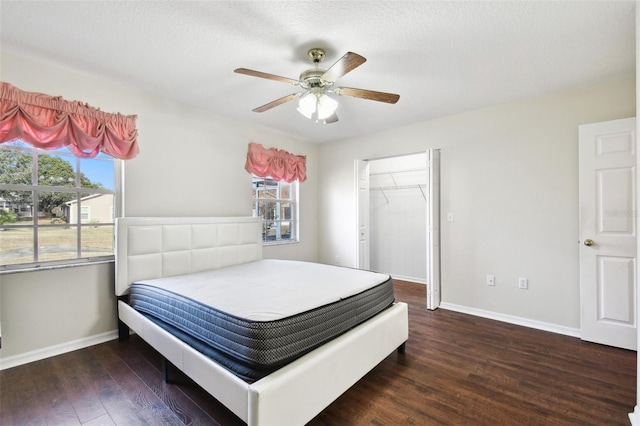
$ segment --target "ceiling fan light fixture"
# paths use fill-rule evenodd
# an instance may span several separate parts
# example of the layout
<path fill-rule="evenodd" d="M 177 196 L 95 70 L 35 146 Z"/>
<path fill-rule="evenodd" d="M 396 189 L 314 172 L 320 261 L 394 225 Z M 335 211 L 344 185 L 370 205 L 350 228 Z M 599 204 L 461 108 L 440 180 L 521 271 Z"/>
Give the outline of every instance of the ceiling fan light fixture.
<path fill-rule="evenodd" d="M 334 113 L 338 107 L 338 102 L 327 95 L 323 94 L 318 98 L 317 107 L 317 115 L 319 120 L 324 120 L 334 114 Z"/>
<path fill-rule="evenodd" d="M 313 120 L 317 123 L 324 123 L 326 119 L 334 114 L 338 106 L 338 102 L 325 94 L 317 95 L 313 93 L 308 93 L 300 99 L 297 110 L 308 119 Z"/>
<path fill-rule="evenodd" d="M 299 100 L 297 111 L 309 119 L 312 119 L 317 107 L 317 98 L 313 93 L 308 93 Z"/>

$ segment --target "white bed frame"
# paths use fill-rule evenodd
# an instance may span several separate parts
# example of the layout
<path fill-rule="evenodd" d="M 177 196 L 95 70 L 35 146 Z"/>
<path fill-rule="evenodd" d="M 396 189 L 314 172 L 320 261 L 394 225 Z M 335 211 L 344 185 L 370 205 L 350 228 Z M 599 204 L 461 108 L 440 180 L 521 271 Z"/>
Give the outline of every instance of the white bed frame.
<path fill-rule="evenodd" d="M 192 379 L 249 425 L 301 425 L 307 423 L 391 353 L 404 345 L 408 338 L 408 311 L 406 303 L 398 303 L 362 324 L 271 374 L 253 383 L 249 384 L 156 325 L 134 310 L 124 300 L 119 300 L 118 307 L 122 339 L 129 334 L 128 327 L 151 345 L 163 356 Z M 127 295 L 130 284 L 138 280 L 178 275 L 258 260 L 262 258 L 261 223 L 259 219 L 249 217 L 199 218 L 121 218 L 116 220 L 116 295 L 121 299 Z"/>

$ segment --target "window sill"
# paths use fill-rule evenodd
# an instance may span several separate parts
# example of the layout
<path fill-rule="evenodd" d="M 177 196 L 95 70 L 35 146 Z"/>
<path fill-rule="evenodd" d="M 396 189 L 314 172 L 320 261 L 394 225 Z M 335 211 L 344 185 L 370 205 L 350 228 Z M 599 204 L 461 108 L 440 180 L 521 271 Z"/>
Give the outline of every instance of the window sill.
<path fill-rule="evenodd" d="M 279 241 L 269 241 L 267 242 L 263 241 L 263 247 L 276 246 L 281 245 L 298 244 L 300 240 L 281 240 Z"/>
<path fill-rule="evenodd" d="M 83 262 L 64 264 L 44 265 L 36 266 L 32 266 L 21 268 L 8 269 L 0 270 L 0 275 L 4 275 L 22 273 L 29 272 L 44 271 L 57 269 L 61 269 L 81 267 L 103 264 L 111 263 L 115 263 L 115 259 L 110 259 L 96 260 Z"/>

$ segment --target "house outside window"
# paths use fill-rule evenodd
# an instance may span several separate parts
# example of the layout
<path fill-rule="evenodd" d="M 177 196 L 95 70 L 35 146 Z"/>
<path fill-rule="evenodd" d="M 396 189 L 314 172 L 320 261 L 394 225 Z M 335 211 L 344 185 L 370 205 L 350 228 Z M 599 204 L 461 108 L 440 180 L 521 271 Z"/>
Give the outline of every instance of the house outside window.
<path fill-rule="evenodd" d="M 298 181 L 290 183 L 283 181 L 278 181 L 268 177 L 258 177 L 254 175 L 252 179 L 253 209 L 253 217 L 262 217 L 262 237 L 264 245 L 273 244 L 292 243 L 298 241 Z"/>
<path fill-rule="evenodd" d="M 120 173 L 121 161 L 102 153 L 92 159 L 78 158 L 65 147 L 49 151 L 37 149 L 21 141 L 0 144 L 0 270 L 26 269 L 40 266 L 81 263 L 113 259 L 114 217 L 120 216 Z"/>

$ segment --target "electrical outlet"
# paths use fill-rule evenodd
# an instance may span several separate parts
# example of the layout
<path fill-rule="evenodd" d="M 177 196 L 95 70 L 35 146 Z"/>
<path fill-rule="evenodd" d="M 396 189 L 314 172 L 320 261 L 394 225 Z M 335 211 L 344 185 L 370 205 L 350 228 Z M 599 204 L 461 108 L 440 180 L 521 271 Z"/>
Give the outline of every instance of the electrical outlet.
<path fill-rule="evenodd" d="M 453 217 L 453 213 L 452 212 L 448 212 L 447 215 L 447 220 L 448 222 L 452 222 L 454 221 Z"/>
<path fill-rule="evenodd" d="M 490 286 L 495 286 L 495 276 L 493 275 L 487 275 L 486 280 L 487 285 Z"/>
<path fill-rule="evenodd" d="M 519 289 L 528 289 L 528 279 L 524 277 L 520 277 L 518 280 L 518 285 Z"/>

